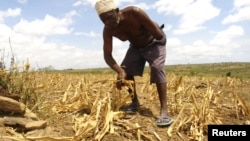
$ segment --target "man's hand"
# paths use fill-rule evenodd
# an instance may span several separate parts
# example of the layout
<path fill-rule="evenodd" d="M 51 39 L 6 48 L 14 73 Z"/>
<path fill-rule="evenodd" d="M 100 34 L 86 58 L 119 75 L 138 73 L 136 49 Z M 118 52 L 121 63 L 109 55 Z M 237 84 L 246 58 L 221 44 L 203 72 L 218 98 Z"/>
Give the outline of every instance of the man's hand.
<path fill-rule="evenodd" d="M 122 68 L 121 71 L 118 72 L 117 76 L 117 80 L 116 85 L 117 89 L 121 90 L 122 86 L 124 86 L 124 82 L 126 77 L 126 74 L 124 70 Z"/>

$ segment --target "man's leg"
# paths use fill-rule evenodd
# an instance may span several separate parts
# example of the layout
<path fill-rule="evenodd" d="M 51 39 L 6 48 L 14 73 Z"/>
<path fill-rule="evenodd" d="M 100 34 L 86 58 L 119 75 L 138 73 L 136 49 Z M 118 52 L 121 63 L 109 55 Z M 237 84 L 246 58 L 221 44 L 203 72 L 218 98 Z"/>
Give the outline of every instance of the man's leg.
<path fill-rule="evenodd" d="M 159 98 L 160 104 L 160 116 L 167 116 L 166 100 L 167 94 L 167 88 L 166 83 L 158 83 L 156 84 Z"/>
<path fill-rule="evenodd" d="M 166 83 L 158 83 L 156 84 L 159 97 L 160 105 L 160 117 L 157 119 L 156 124 L 159 126 L 167 126 L 171 124 L 172 124 L 173 120 L 168 116 L 167 111 L 166 103 L 168 102 L 166 102 L 167 98 L 166 100 L 167 94 L 167 87 Z"/>

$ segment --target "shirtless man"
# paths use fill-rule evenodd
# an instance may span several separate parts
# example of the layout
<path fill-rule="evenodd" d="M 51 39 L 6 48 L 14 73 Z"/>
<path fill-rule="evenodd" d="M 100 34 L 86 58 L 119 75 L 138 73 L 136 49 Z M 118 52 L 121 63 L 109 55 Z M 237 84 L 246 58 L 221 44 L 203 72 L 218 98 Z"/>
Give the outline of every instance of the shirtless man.
<path fill-rule="evenodd" d="M 167 115 L 166 100 L 167 89 L 166 80 L 166 76 L 164 66 L 166 54 L 166 36 L 162 30 L 163 26 L 161 27 L 153 21 L 150 18 L 143 10 L 139 8 L 134 6 L 130 6 L 120 10 L 117 7 L 114 0 L 100 0 L 95 3 L 95 8 L 101 20 L 104 24 L 103 35 L 104 44 L 103 46 L 104 54 L 104 58 L 106 62 L 113 70 L 117 72 L 117 88 L 121 90 L 122 84 L 123 79 L 130 80 L 134 81 L 134 76 L 138 75 L 142 76 L 146 61 L 148 62 L 151 70 L 151 74 L 150 83 L 155 83 L 157 88 L 158 93 L 160 102 L 160 115 L 156 122 L 157 125 L 161 126 L 165 126 L 169 125 L 174 121 Z M 129 41 L 130 45 L 126 55 L 121 65 L 121 66 L 117 64 L 112 55 L 113 46 L 112 42 L 113 36 L 123 41 Z M 132 98 L 132 103 L 125 108 L 126 112 L 135 112 L 139 106 L 139 102 L 135 88 L 135 82 L 134 85 L 134 95 Z"/>

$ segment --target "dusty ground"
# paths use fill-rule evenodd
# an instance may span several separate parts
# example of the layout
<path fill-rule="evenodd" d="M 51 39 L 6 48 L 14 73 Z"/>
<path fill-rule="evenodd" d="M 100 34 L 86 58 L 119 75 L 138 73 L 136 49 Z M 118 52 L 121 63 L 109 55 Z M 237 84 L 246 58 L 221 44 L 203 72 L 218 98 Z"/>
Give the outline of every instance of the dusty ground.
<path fill-rule="evenodd" d="M 177 78 L 168 84 L 168 110 L 169 114 L 176 122 L 180 122 L 180 120 L 192 116 L 192 114 L 188 108 L 184 110 L 184 115 L 180 119 L 176 119 L 180 113 L 182 106 L 188 103 L 191 103 L 189 95 L 194 94 L 197 103 L 203 100 L 201 94 L 205 94 L 211 88 L 214 95 L 214 103 L 209 104 L 209 108 L 212 109 L 214 114 L 222 124 L 249 124 L 250 118 L 246 113 L 242 113 L 242 107 L 236 105 L 240 102 L 234 99 L 234 94 L 237 94 L 248 108 L 250 107 L 249 84 L 250 82 L 246 80 L 242 81 L 238 80 L 233 81 L 222 78 L 209 81 L 207 79 L 199 78 L 184 78 L 180 83 Z M 145 86 L 139 83 L 137 89 L 141 106 L 138 112 L 133 115 L 127 115 L 121 120 L 127 121 L 132 124 L 136 124 L 140 125 L 140 130 L 154 141 L 160 140 L 167 141 L 191 140 L 190 130 L 192 122 L 191 121 L 180 127 L 178 131 L 174 131 L 171 136 L 167 133 L 170 127 L 158 127 L 154 124 L 159 114 L 159 103 L 156 91 L 153 85 L 148 85 L 143 89 L 140 88 Z M 72 127 L 74 126 L 73 118 L 72 114 L 61 112 L 53 118 L 51 114 L 47 113 L 47 119 L 49 124 L 46 129 L 32 131 L 24 133 L 28 136 L 33 136 L 37 137 L 39 136 L 62 137 L 72 137 L 76 134 Z M 127 130 L 121 126 L 116 126 L 115 130 L 116 134 L 106 134 L 102 139 L 102 141 L 135 141 L 139 140 L 137 129 Z M 77 112 L 81 115 L 89 114 L 90 110 Z M 82 140 L 92 140 L 94 135 L 90 135 Z M 202 140 L 207 140 L 207 134 L 205 129 Z M 40 117 L 46 120 L 46 112 Z M 142 136 L 141 137 L 141 141 L 149 140 Z M 59 96 L 51 95 L 50 101 L 54 97 L 63 97 Z M 140 78 L 138 81 L 143 82 Z M 180 105 L 176 104 L 180 102 Z M 42 113 L 38 113 L 40 116 Z"/>

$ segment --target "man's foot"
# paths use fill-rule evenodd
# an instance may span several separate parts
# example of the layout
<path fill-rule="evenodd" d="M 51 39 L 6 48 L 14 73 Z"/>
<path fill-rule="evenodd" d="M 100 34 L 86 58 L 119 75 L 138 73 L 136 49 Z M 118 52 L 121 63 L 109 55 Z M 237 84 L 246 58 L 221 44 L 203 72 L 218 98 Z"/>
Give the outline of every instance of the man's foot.
<path fill-rule="evenodd" d="M 129 105 L 125 105 L 120 108 L 121 111 L 123 111 L 128 114 L 135 114 L 137 111 L 139 107 L 139 105 L 135 104 L 131 104 Z"/>
<path fill-rule="evenodd" d="M 172 124 L 173 123 L 173 119 L 169 118 L 171 117 L 165 116 L 161 116 L 157 119 L 156 124 L 158 126 L 162 126 L 160 127 L 167 126 L 168 126 Z"/>

